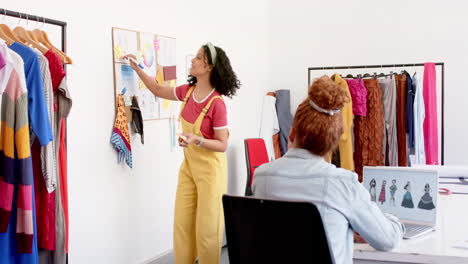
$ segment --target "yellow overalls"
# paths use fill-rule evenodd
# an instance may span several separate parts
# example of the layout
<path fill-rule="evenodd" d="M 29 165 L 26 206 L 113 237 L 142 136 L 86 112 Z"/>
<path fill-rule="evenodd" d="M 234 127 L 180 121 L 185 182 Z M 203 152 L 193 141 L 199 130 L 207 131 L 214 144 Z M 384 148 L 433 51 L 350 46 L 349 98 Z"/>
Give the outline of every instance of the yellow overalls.
<path fill-rule="evenodd" d="M 215 152 L 192 144 L 184 149 L 184 160 L 180 169 L 176 197 L 174 227 L 174 250 L 175 264 L 193 264 L 197 256 L 200 264 L 219 264 L 224 225 L 224 219 L 222 203 L 222 195 L 227 192 L 227 162 L 225 153 Z M 200 114 L 194 124 L 189 123 L 180 116 L 183 132 L 202 136 L 200 129 L 203 120 L 213 101 L 217 99 L 223 100 L 220 96 L 215 96 L 209 101 Z M 193 90 L 191 87 L 185 97 L 181 108 L 182 112 Z"/>

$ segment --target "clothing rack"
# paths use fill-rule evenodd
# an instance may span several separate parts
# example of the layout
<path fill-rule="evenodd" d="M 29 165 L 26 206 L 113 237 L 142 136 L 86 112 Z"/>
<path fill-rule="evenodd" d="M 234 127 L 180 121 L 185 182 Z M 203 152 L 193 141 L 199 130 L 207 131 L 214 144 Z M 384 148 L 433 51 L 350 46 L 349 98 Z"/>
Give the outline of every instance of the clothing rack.
<path fill-rule="evenodd" d="M 67 38 L 66 39 L 67 29 L 67 24 L 66 22 L 39 16 L 33 15 L 28 14 L 15 11 L 8 10 L 0 8 L 0 16 L 7 16 L 14 17 L 22 19 L 27 19 L 25 20 L 30 21 L 47 24 L 59 26 L 61 27 L 61 38 L 62 50 L 65 54 L 66 52 Z M 67 145 L 67 138 L 68 130 L 66 130 L 65 137 L 65 145 Z M 68 264 L 68 254 L 66 254 L 66 263 Z M 66 65 L 64 65 L 64 69 L 66 73 Z M 67 121 L 65 121 L 65 127 L 67 127 Z"/>
<path fill-rule="evenodd" d="M 308 67 L 308 87 L 311 83 L 311 71 L 328 70 L 335 70 L 358 69 L 365 69 L 386 68 L 390 68 L 413 67 L 419 67 L 424 66 L 424 63 L 410 63 L 406 64 L 392 64 L 370 65 L 365 65 L 343 66 L 336 66 L 314 67 Z M 445 107 L 444 105 L 445 99 L 444 82 L 444 78 L 445 62 L 438 62 L 434 65 L 441 67 L 441 150 L 441 165 L 444 165 L 444 151 L 445 153 L 444 144 L 444 112 Z"/>
<path fill-rule="evenodd" d="M 57 20 L 38 16 L 9 10 L 3 9 L 0 8 L 0 15 L 14 17 L 22 19 L 26 19 L 28 21 L 36 21 L 34 22 L 49 24 L 59 26 L 61 27 L 62 41 L 62 51 L 66 53 L 66 46 L 67 42 L 66 41 L 67 23 L 62 21 Z"/>

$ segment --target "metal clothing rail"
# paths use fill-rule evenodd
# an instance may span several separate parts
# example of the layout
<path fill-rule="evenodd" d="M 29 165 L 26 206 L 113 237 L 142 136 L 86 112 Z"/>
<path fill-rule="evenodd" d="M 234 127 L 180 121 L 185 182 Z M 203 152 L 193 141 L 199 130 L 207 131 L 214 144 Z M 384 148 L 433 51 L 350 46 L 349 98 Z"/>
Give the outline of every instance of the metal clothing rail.
<path fill-rule="evenodd" d="M 22 19 L 26 19 L 28 21 L 35 21 L 39 23 L 49 24 L 59 26 L 61 27 L 62 49 L 62 51 L 66 53 L 66 48 L 67 40 L 66 36 L 67 30 L 67 23 L 62 21 L 52 19 L 33 15 L 28 14 L 14 11 L 4 9 L 0 8 L 0 16 L 7 16 L 14 17 Z M 65 144 L 67 144 L 67 132 L 65 135 Z M 68 264 L 68 252 L 66 255 L 66 263 Z M 66 65 L 64 65 L 64 69 L 66 73 Z M 65 121 L 65 127 L 67 127 L 67 121 Z"/>
<path fill-rule="evenodd" d="M 19 19 L 24 19 L 28 21 L 34 21 L 39 23 L 41 22 L 47 24 L 55 25 L 61 27 L 62 41 L 62 51 L 66 53 L 66 37 L 67 23 L 62 21 L 57 20 L 38 16 L 9 10 L 3 9 L 0 8 L 0 15 L 21 18 Z"/>
<path fill-rule="evenodd" d="M 365 69 L 386 68 L 390 68 L 413 67 L 419 67 L 424 66 L 424 63 L 409 63 L 405 64 L 392 64 L 370 65 L 364 65 L 342 66 L 336 66 L 314 67 L 308 67 L 308 86 L 310 86 L 311 78 L 311 71 L 328 70 L 334 70 L 357 69 Z M 445 70 L 445 62 L 438 62 L 434 64 L 441 67 L 441 127 L 441 165 L 444 165 L 444 151 L 445 153 L 444 145 L 444 140 L 445 134 L 444 129 L 445 95 L 444 86 L 445 82 L 444 78 Z"/>

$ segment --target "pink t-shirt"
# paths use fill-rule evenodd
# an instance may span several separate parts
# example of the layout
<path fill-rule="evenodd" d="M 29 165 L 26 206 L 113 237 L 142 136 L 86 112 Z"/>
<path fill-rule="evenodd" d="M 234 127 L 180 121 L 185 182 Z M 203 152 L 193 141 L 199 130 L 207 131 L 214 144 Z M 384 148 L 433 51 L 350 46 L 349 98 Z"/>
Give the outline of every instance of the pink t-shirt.
<path fill-rule="evenodd" d="M 214 130 L 218 130 L 227 128 L 227 113 L 226 106 L 223 100 L 219 99 L 215 99 L 212 104 L 204 118 L 201 125 L 201 131 L 204 138 L 210 139 L 214 139 Z M 217 96 L 221 96 L 221 94 L 214 89 L 208 96 L 200 101 L 196 101 L 192 90 L 192 92 L 182 113 L 182 117 L 187 121 L 194 124 L 196 120 L 201 113 L 203 108 L 208 104 L 212 97 Z M 174 89 L 175 95 L 179 101 L 183 101 L 190 87 L 187 83 L 178 87 Z"/>

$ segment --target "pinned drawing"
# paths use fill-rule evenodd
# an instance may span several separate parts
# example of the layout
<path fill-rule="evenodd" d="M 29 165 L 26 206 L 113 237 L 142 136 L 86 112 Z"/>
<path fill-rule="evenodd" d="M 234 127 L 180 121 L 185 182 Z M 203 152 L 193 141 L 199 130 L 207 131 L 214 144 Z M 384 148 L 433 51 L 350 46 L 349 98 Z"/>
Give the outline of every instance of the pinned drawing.
<path fill-rule="evenodd" d="M 159 50 L 158 62 L 159 68 L 158 67 L 157 78 L 158 82 L 171 87 L 175 88 L 176 86 L 177 73 L 176 64 L 176 58 L 175 54 L 176 48 L 176 44 L 175 39 L 162 36 L 157 36 L 154 46 Z M 172 101 L 166 100 L 162 100 L 159 108 L 160 114 L 160 118 L 170 118 L 174 113 L 174 105 Z"/>
<path fill-rule="evenodd" d="M 414 206 L 411 193 L 411 185 L 409 180 L 405 186 L 404 185 L 404 190 L 406 190 L 406 192 L 403 198 L 401 206 L 407 208 L 414 208 Z"/>
<path fill-rule="evenodd" d="M 371 202 L 372 201 L 376 202 L 376 183 L 375 179 L 372 179 L 369 184 L 370 184 L 370 188 L 369 190 L 371 198 Z"/>
<path fill-rule="evenodd" d="M 386 184 L 386 180 L 383 180 L 383 181 L 379 197 L 379 203 L 380 201 L 382 205 L 386 200 L 386 193 L 385 188 Z"/>
<path fill-rule="evenodd" d="M 396 206 L 395 203 L 395 194 L 398 188 L 396 185 L 396 181 L 394 178 L 392 181 L 392 184 L 389 189 L 390 189 L 390 196 L 391 194 L 390 201 L 390 205 L 392 206 Z"/>
<path fill-rule="evenodd" d="M 426 210 L 431 210 L 435 208 L 435 205 L 434 205 L 432 196 L 430 195 L 431 189 L 429 184 L 427 183 L 426 182 L 424 189 L 424 195 L 422 196 L 420 201 L 418 205 L 418 208 Z"/>
<path fill-rule="evenodd" d="M 175 113 L 171 102 L 155 96 L 151 92 L 138 77 L 137 73 L 131 68 L 128 61 L 121 58 L 125 55 L 130 54 L 136 55 L 137 64 L 145 73 L 154 78 L 160 83 L 164 85 L 176 86 L 176 54 L 175 39 L 154 34 L 135 31 L 117 28 L 113 28 L 113 48 L 115 93 L 116 97 L 125 89 L 129 96 L 136 96 L 140 107 L 143 120 L 149 120 L 166 119 Z"/>

